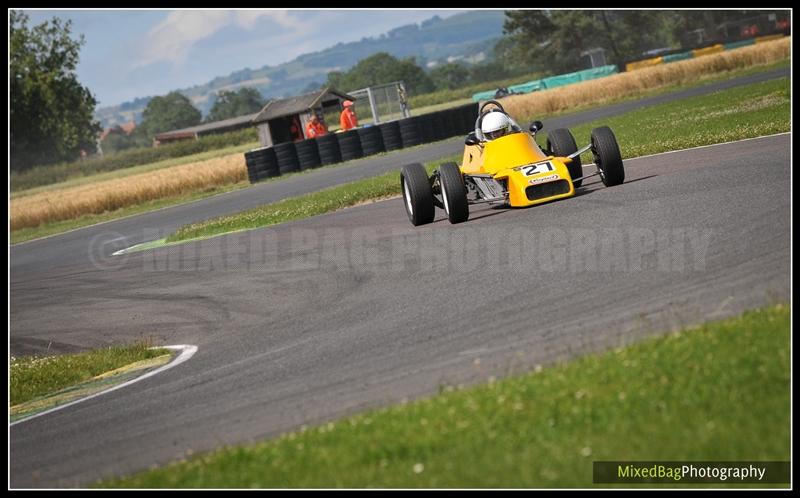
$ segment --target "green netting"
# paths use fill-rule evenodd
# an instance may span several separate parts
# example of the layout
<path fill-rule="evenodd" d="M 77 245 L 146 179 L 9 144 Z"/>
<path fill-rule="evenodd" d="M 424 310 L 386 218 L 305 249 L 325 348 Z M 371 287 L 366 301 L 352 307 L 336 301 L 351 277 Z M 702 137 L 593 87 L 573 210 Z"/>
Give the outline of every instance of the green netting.
<path fill-rule="evenodd" d="M 535 91 L 553 88 L 607 76 L 618 72 L 617 65 L 607 65 L 581 71 L 554 76 L 538 80 L 531 81 L 517 85 L 509 86 L 509 90 L 516 93 L 529 93 Z M 471 97 L 475 101 L 493 99 L 497 89 L 488 91 L 476 93 Z"/>
<path fill-rule="evenodd" d="M 572 74 L 579 74 L 581 81 L 584 81 L 604 77 L 618 72 L 618 69 L 616 65 L 607 65 L 584 70 Z"/>
<path fill-rule="evenodd" d="M 689 59 L 693 58 L 693 53 L 690 51 L 685 52 L 668 55 L 663 56 L 663 62 L 666 63 L 674 62 L 676 61 Z"/>
<path fill-rule="evenodd" d="M 577 83 L 581 81 L 580 74 L 578 73 L 569 73 L 565 74 L 545 78 L 541 80 L 547 90 L 548 89 L 558 87 L 571 84 Z"/>
<path fill-rule="evenodd" d="M 473 94 L 472 99 L 475 101 L 493 99 L 496 92 L 496 88 L 495 90 L 486 91 Z"/>
<path fill-rule="evenodd" d="M 741 47 L 755 44 L 755 39 L 751 38 L 752 39 L 743 40 L 724 44 L 724 46 L 725 50 L 729 50 Z"/>
<path fill-rule="evenodd" d="M 534 80 L 532 81 L 508 87 L 510 91 L 518 93 L 528 93 L 539 90 L 543 89 L 543 86 L 541 80 Z"/>

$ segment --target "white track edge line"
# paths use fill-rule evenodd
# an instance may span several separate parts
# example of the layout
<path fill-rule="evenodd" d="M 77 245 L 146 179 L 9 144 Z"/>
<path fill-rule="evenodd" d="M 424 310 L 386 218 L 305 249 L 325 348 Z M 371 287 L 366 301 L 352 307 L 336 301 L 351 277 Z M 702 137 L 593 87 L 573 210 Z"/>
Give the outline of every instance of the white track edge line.
<path fill-rule="evenodd" d="M 132 384 L 150 377 L 174 367 L 190 359 L 197 351 L 197 346 L 191 345 L 173 345 L 158 347 L 158 349 L 168 349 L 182 351 L 177 358 L 165 365 L 143 375 L 83 398 L 78 399 L 52 408 L 25 418 L 10 423 L 9 427 L 68 407 L 87 400 L 92 399 Z"/>

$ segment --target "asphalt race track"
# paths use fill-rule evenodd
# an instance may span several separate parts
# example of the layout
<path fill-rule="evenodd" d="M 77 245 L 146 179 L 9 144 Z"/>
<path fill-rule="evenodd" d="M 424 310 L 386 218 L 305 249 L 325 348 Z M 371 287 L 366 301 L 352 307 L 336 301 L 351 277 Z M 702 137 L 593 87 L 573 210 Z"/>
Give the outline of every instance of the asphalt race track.
<path fill-rule="evenodd" d="M 151 336 L 162 344 L 194 344 L 200 348 L 191 360 L 140 383 L 10 427 L 10 484 L 12 488 L 85 486 L 101 478 L 133 472 L 224 444 L 250 441 L 373 407 L 432 394 L 443 385 L 477 382 L 652 335 L 674 327 L 729 315 L 789 297 L 790 134 L 626 160 L 626 184 L 606 189 L 595 177 L 573 198 L 527 209 L 509 210 L 473 206 L 469 223 L 450 225 L 439 210 L 434 224 L 417 228 L 410 226 L 399 198 L 286 224 L 177 246 L 111 257 L 121 236 L 125 245 L 197 213 L 174 208 L 12 247 L 11 254 L 10 338 L 12 354 L 46 349 L 67 351 Z M 199 203 L 210 210 L 219 205 Z"/>

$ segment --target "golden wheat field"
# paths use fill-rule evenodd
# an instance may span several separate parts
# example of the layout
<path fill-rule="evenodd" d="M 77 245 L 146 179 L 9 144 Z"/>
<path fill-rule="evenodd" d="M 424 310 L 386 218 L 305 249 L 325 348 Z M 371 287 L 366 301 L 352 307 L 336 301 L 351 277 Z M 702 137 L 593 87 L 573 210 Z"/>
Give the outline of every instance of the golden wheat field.
<path fill-rule="evenodd" d="M 598 104 L 670 85 L 695 82 L 700 77 L 754 66 L 768 64 L 787 59 L 790 55 L 791 37 L 785 37 L 778 40 L 761 43 L 698 58 L 664 64 L 617 74 L 564 87 L 516 96 L 510 96 L 503 99 L 503 106 L 517 121 L 524 121 L 536 117 L 572 109 L 581 105 Z"/>
<path fill-rule="evenodd" d="M 12 199 L 10 213 L 12 230 L 28 227 L 36 227 L 42 223 L 72 219 L 88 214 L 97 214 L 157 199 L 199 191 L 209 188 L 241 182 L 247 179 L 247 172 L 243 153 L 237 153 L 212 159 L 165 168 L 160 170 L 77 186 L 69 188 L 49 190 L 41 193 Z"/>
<path fill-rule="evenodd" d="M 140 174 L 59 189 L 53 189 L 12 199 L 10 205 L 11 230 L 38 226 L 43 223 L 74 219 L 87 214 L 98 214 L 145 202 L 240 182 L 248 179 L 243 153 L 236 153 L 207 160 L 175 166 Z M 559 88 L 503 99 L 504 108 L 519 121 L 567 110 L 583 105 L 598 104 L 669 85 L 693 82 L 702 76 L 785 60 L 790 56 L 791 37 L 697 58 L 646 68 Z"/>

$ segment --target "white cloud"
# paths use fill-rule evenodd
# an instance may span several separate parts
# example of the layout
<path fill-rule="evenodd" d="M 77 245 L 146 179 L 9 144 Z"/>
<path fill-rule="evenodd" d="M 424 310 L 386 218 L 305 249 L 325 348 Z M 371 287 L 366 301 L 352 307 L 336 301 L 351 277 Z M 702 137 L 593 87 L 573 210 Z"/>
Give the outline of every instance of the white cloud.
<path fill-rule="evenodd" d="M 291 16 L 288 11 L 266 10 L 239 10 L 234 12 L 234 17 L 235 23 L 239 26 L 249 30 L 254 28 L 259 21 L 265 16 L 277 24 L 292 31 L 300 29 L 301 21 Z"/>
<path fill-rule="evenodd" d="M 302 24 L 287 11 L 244 10 L 235 11 L 215 10 L 181 10 L 171 12 L 163 21 L 148 31 L 144 43 L 140 46 L 138 59 L 134 62 L 134 67 L 141 67 L 157 62 L 164 61 L 178 64 L 184 62 L 190 50 L 197 42 L 210 37 L 223 28 L 233 25 L 248 30 L 254 29 L 258 23 L 263 22 L 267 18 L 277 24 L 293 32 L 300 30 Z"/>

